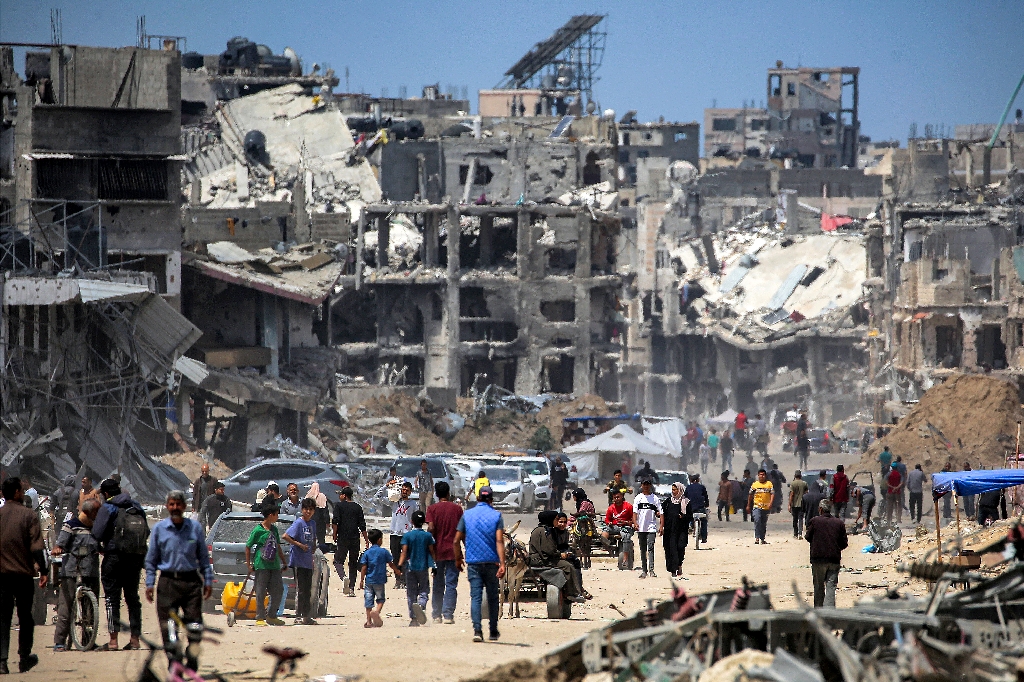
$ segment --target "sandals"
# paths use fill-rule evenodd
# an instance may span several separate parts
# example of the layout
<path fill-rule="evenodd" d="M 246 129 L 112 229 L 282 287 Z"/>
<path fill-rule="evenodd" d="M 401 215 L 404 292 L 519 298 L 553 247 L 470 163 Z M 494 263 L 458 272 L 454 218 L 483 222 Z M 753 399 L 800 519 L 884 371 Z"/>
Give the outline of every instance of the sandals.
<path fill-rule="evenodd" d="M 141 649 L 141 645 L 132 645 L 130 641 L 129 643 L 128 643 L 121 648 L 122 651 L 137 650 Z"/>
<path fill-rule="evenodd" d="M 120 649 L 116 645 L 112 648 L 109 642 L 95 648 L 96 651 L 103 651 L 108 652 L 113 651 L 117 651 Z"/>

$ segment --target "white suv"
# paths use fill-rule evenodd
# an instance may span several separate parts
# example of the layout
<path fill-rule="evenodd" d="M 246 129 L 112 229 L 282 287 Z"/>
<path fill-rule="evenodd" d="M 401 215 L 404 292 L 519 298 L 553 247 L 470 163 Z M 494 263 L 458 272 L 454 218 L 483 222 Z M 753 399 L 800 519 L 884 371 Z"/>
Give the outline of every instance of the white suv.
<path fill-rule="evenodd" d="M 512 457 L 505 460 L 504 466 L 516 466 L 525 471 L 536 487 L 535 494 L 538 507 L 546 505 L 551 495 L 550 468 L 550 461 L 545 456 L 530 457 Z"/>

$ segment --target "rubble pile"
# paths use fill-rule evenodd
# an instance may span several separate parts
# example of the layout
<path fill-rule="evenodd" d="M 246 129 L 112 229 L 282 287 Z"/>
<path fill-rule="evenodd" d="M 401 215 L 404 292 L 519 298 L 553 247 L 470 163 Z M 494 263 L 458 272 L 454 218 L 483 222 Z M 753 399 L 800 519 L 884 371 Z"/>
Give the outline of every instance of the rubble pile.
<path fill-rule="evenodd" d="M 183 474 L 191 481 L 199 477 L 201 472 L 201 467 L 205 464 L 210 464 L 210 475 L 218 480 L 230 476 L 233 472 L 225 463 L 214 457 L 209 457 L 202 450 L 185 450 L 177 452 L 173 452 L 154 458 L 161 463 L 172 467 Z"/>
<path fill-rule="evenodd" d="M 983 375 L 956 374 L 927 390 L 910 412 L 896 424 L 886 436 L 871 445 L 861 461 L 861 468 L 876 470 L 876 458 L 883 447 L 888 446 L 895 455 L 901 455 L 909 468 L 920 463 L 926 471 L 936 471 L 949 461 L 957 471 L 966 460 L 975 468 L 1004 468 L 1006 452 L 1012 452 L 1016 442 L 1017 423 L 1022 417 L 1017 387 L 1004 380 Z"/>

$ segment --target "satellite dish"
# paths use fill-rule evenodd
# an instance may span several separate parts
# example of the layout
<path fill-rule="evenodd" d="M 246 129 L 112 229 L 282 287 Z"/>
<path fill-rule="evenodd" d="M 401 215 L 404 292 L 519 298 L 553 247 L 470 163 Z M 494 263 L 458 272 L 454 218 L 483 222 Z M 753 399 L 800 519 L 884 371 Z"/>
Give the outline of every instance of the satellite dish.
<path fill-rule="evenodd" d="M 282 53 L 284 57 L 288 58 L 291 64 L 291 76 L 301 76 L 301 62 L 296 52 L 291 47 L 285 47 Z"/>
<path fill-rule="evenodd" d="M 588 115 L 592 115 L 596 112 L 597 106 L 595 102 L 589 101 L 586 106 L 586 111 Z"/>

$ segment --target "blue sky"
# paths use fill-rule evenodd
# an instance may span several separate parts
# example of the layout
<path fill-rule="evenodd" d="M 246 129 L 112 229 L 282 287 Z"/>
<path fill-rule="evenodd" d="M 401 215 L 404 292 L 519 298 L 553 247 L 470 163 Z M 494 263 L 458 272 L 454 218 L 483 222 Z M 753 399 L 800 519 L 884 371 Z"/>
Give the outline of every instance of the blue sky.
<path fill-rule="evenodd" d="M 341 75 L 349 67 L 351 87 L 378 95 L 385 86 L 393 97 L 404 84 L 413 96 L 427 83 L 467 87 L 475 106 L 475 91 L 492 87 L 521 55 L 576 13 L 607 13 L 607 48 L 595 94 L 602 108 L 637 109 L 641 120 L 702 120 L 703 108 L 764 101 L 766 70 L 780 58 L 788 66 L 861 66 L 861 130 L 875 139 L 906 139 L 910 124 L 954 124 L 996 121 L 1024 68 L 1024 3 L 1017 0 L 837 2 L 787 0 L 706 2 L 647 0 L 643 2 L 520 0 L 513 2 L 478 0 L 364 2 L 351 0 L 237 2 L 164 0 L 64 2 L 56 0 L 0 0 L 0 41 L 50 42 L 50 7 L 62 8 L 64 42 L 112 46 L 134 45 L 137 15 L 145 15 L 149 33 L 187 36 L 189 50 L 218 54 L 229 37 L 242 34 L 279 52 L 288 44 L 307 62 L 327 63 Z M 1024 108 L 1023 94 L 1014 108 Z"/>

